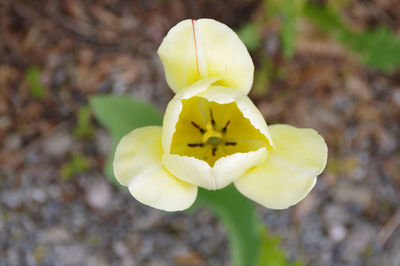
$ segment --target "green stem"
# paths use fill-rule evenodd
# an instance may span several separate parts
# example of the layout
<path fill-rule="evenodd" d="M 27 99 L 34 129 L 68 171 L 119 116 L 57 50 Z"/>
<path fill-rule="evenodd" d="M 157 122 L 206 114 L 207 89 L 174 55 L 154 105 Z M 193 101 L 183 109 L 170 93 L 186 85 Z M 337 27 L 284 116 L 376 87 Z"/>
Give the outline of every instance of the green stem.
<path fill-rule="evenodd" d="M 254 266 L 258 263 L 261 247 L 260 227 L 261 223 L 255 211 L 253 204 L 246 198 L 239 193 L 233 185 L 231 185 L 221 190 L 213 191 L 199 189 L 199 193 L 197 203 L 196 205 L 205 205 L 211 208 L 217 217 L 223 222 L 226 227 L 229 239 L 232 262 L 232 266 Z"/>

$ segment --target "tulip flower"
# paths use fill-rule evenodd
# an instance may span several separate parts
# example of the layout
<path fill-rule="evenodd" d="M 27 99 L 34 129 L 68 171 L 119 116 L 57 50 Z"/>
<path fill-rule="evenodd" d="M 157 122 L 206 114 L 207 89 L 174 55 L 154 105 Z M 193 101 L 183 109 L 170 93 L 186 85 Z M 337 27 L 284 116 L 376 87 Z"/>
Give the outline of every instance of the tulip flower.
<path fill-rule="evenodd" d="M 252 60 L 245 46 L 238 37 L 228 26 L 211 19 L 184 20 L 171 29 L 159 47 L 158 53 L 163 64 L 168 85 L 176 94 L 169 104 L 165 113 L 162 127 L 152 126 L 135 129 L 121 140 L 117 147 L 113 164 L 115 177 L 123 185 L 128 187 L 130 192 L 138 201 L 161 210 L 172 211 L 184 210 L 192 205 L 196 198 L 199 187 L 209 190 L 221 189 L 233 183 L 239 192 L 263 206 L 273 209 L 284 209 L 297 203 L 305 197 L 315 184 L 317 177 L 325 167 L 327 159 L 327 147 L 323 138 L 314 129 L 303 129 L 281 124 L 268 126 L 260 112 L 247 95 L 253 83 L 254 67 Z"/>

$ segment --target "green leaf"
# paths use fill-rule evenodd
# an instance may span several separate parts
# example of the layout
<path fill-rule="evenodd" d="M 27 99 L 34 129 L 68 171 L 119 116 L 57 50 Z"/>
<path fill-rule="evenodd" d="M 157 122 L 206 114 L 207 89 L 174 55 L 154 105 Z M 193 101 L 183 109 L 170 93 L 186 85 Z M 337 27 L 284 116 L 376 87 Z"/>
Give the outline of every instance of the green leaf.
<path fill-rule="evenodd" d="M 228 233 L 231 255 L 234 266 L 251 266 L 255 265 L 259 257 L 261 244 L 260 229 L 261 222 L 258 218 L 253 205 L 250 201 L 237 191 L 233 184 L 221 190 L 213 191 L 206 190 L 199 188 L 198 199 L 197 197 L 196 206 L 203 205 L 210 207 L 215 214 L 225 225 Z"/>
<path fill-rule="evenodd" d="M 62 179 L 66 181 L 71 179 L 72 177 L 89 169 L 89 163 L 87 159 L 81 155 L 77 154 L 75 154 L 69 159 L 70 160 L 61 166 L 60 173 Z"/>
<path fill-rule="evenodd" d="M 99 95 L 91 98 L 90 101 L 90 106 L 96 119 L 110 132 L 113 140 L 113 148 L 109 156 L 105 165 L 104 171 L 106 175 L 113 183 L 118 184 L 113 174 L 112 168 L 112 164 L 116 146 L 121 138 L 134 129 L 140 127 L 152 125 L 162 125 L 162 118 L 159 112 L 155 108 L 148 104 L 141 101 L 132 99 L 123 96 Z"/>
<path fill-rule="evenodd" d="M 139 100 L 131 99 L 125 96 L 99 95 L 91 98 L 90 101 L 90 105 L 96 118 L 97 118 L 100 123 L 110 131 L 115 141 L 119 141 L 120 138 L 136 128 L 151 125 L 162 125 L 162 119 L 160 113 L 152 106 Z"/>
<path fill-rule="evenodd" d="M 400 66 L 400 37 L 393 33 L 385 25 L 372 30 L 367 30 L 360 32 L 356 32 L 346 27 L 339 14 L 334 10 L 326 8 L 313 4 L 308 4 L 304 9 L 304 14 L 318 26 L 341 42 L 360 57 L 363 63 L 374 68 L 382 70 L 386 72 L 390 72 L 396 69 Z"/>
<path fill-rule="evenodd" d="M 282 43 L 283 53 L 286 58 L 290 58 L 294 55 L 295 49 L 296 38 L 297 30 L 296 28 L 298 19 L 300 18 L 304 4 L 304 0 L 271 0 L 265 2 L 266 6 L 267 13 L 271 16 L 277 17 L 281 20 L 282 24 L 281 25 L 280 36 Z"/>
<path fill-rule="evenodd" d="M 346 39 L 342 40 L 354 51 L 360 54 L 365 64 L 388 72 L 395 70 L 396 68 L 400 66 L 400 38 L 392 33 L 389 29 L 384 26 L 381 26 L 371 31 L 368 31 L 357 34 L 351 35 Z"/>
<path fill-rule="evenodd" d="M 41 83 L 40 80 L 40 69 L 37 67 L 29 67 L 26 72 L 25 75 L 25 79 L 28 84 L 30 88 L 30 93 L 33 98 L 40 100 L 45 96 L 45 89 Z"/>
<path fill-rule="evenodd" d="M 259 97 L 266 95 L 268 93 L 270 85 L 270 81 L 273 77 L 275 71 L 273 62 L 270 57 L 264 55 L 261 61 L 261 67 L 257 69 L 256 69 L 254 77 L 254 87 L 252 93 L 254 96 Z"/>
<path fill-rule="evenodd" d="M 262 228 L 260 233 L 262 241 L 261 246 L 261 254 L 257 266 L 289 266 L 287 265 L 299 266 L 304 265 L 299 261 L 293 262 L 289 261 L 286 255 L 284 250 L 280 246 L 281 239 L 277 236 L 272 236 L 268 234 L 266 229 Z"/>
<path fill-rule="evenodd" d="M 281 36 L 283 48 L 283 53 L 286 58 L 290 58 L 293 56 L 295 49 L 296 26 L 296 23 L 300 14 L 299 10 L 294 0 L 287 0 L 282 2 L 286 3 L 285 4 L 283 10 L 284 17 L 281 32 Z"/>
<path fill-rule="evenodd" d="M 321 7 L 321 6 L 313 4 L 307 4 L 303 9 L 303 13 L 310 19 L 320 28 L 325 31 L 335 31 L 331 33 L 337 33 L 338 31 L 342 31 L 346 30 L 346 28 L 342 20 L 335 10 L 330 9 Z"/>
<path fill-rule="evenodd" d="M 78 111 L 77 118 L 77 125 L 74 131 L 75 136 L 79 138 L 85 138 L 89 139 L 89 138 L 93 137 L 94 131 L 94 129 L 91 123 L 91 115 L 90 111 L 89 106 L 86 105 L 81 107 Z"/>

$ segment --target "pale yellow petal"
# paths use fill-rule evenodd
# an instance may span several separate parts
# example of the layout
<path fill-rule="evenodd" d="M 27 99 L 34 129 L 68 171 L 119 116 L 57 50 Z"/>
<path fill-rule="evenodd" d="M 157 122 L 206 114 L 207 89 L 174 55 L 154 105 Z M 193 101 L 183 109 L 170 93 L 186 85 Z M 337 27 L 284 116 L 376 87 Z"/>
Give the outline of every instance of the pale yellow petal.
<path fill-rule="evenodd" d="M 115 177 L 123 185 L 128 186 L 131 194 L 140 202 L 158 209 L 169 211 L 176 211 L 185 209 L 191 206 L 195 200 L 197 195 L 197 187 L 193 185 L 176 178 L 164 168 L 161 162 L 161 156 L 162 152 L 161 145 L 161 127 L 153 126 L 137 128 L 127 135 L 123 137 L 117 147 L 113 164 Z"/>
<path fill-rule="evenodd" d="M 176 92 L 198 80 L 207 77 L 220 77 L 221 79 L 218 84 L 239 90 L 246 94 L 250 91 L 253 82 L 254 66 L 251 58 L 246 48 L 237 35 L 227 26 L 221 23 L 211 19 L 201 19 L 197 20 L 185 20 L 179 23 L 170 30 L 158 49 L 158 53 L 163 64 L 167 81 L 172 90 Z"/>
<path fill-rule="evenodd" d="M 314 172 L 307 171 L 288 162 L 278 156 L 270 154 L 266 163 L 258 167 L 253 168 L 235 182 L 235 186 L 243 195 L 268 208 L 273 209 L 285 209 L 297 203 L 307 195 L 314 185 L 316 181 L 317 174 Z"/>
<path fill-rule="evenodd" d="M 198 159 L 193 157 L 176 155 L 177 154 L 162 154 L 162 162 L 165 168 L 175 176 L 180 179 L 200 187 L 211 190 L 211 189 L 215 189 L 215 182 L 213 173 L 212 169 L 207 162 Z"/>
<path fill-rule="evenodd" d="M 275 125 L 269 127 L 276 149 L 269 151 L 267 159 L 265 163 L 248 171 L 240 178 L 234 184 L 240 192 L 251 199 L 268 208 L 275 209 L 285 209 L 301 201 L 309 192 L 313 188 L 317 177 L 324 169 L 327 161 L 327 147 L 323 138 L 314 129 L 301 129 L 286 125 Z"/>
<path fill-rule="evenodd" d="M 168 84 L 173 91 L 177 92 L 181 89 L 195 82 L 200 78 L 197 65 L 196 52 L 197 54 L 194 36 L 193 26 L 191 20 L 185 20 L 172 27 L 162 42 L 157 52 L 163 64 L 166 78 Z"/>
<path fill-rule="evenodd" d="M 240 177 L 248 170 L 253 167 L 257 166 L 261 164 L 266 160 L 268 152 L 265 148 L 258 149 L 260 150 L 244 153 L 237 153 L 229 155 L 230 156 L 223 157 L 216 161 L 215 165 L 213 167 L 213 172 L 215 180 L 215 189 L 221 189 L 227 186 Z"/>
<path fill-rule="evenodd" d="M 316 174 L 320 174 L 324 169 L 326 165 L 328 153 L 328 148 L 322 136 L 318 134 L 318 132 L 310 128 L 297 128 L 289 125 L 279 124 L 270 126 L 269 129 L 276 148 L 276 153 L 287 161 L 305 169 L 313 170 Z"/>
<path fill-rule="evenodd" d="M 264 162 L 267 156 L 267 152 L 265 148 L 262 148 L 256 151 L 244 153 L 237 153 L 218 159 L 214 166 L 212 167 L 206 162 L 193 157 L 176 155 L 177 154 L 164 154 L 162 157 L 162 161 L 165 167 L 175 176 L 189 183 L 191 183 L 206 189 L 211 190 L 221 189 L 225 187 L 241 176 L 247 170 Z"/>
<path fill-rule="evenodd" d="M 182 89 L 178 92 L 174 98 L 177 99 L 187 99 L 195 96 L 207 90 L 210 86 L 210 85 L 221 79 L 218 77 L 207 77 L 202 79 L 201 79 L 190 85 L 189 86 Z"/>
<path fill-rule="evenodd" d="M 187 183 L 176 178 L 166 171 L 162 165 L 158 165 L 148 169 L 133 179 L 129 184 L 129 191 L 136 199 L 142 203 L 155 208 L 166 211 L 180 211 L 189 208 L 195 200 L 197 195 L 197 187 L 192 184 Z"/>

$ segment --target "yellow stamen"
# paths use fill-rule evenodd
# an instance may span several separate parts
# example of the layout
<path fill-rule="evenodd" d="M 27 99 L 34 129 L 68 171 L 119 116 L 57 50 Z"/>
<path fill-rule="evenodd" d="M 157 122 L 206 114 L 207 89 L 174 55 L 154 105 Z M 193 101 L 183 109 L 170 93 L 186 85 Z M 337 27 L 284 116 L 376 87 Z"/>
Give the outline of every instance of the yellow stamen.
<path fill-rule="evenodd" d="M 206 143 L 214 145 L 218 145 L 222 141 L 223 137 L 222 133 L 213 129 L 212 123 L 208 123 L 206 126 L 206 131 L 203 136 L 203 140 L 202 138 L 203 143 Z"/>

